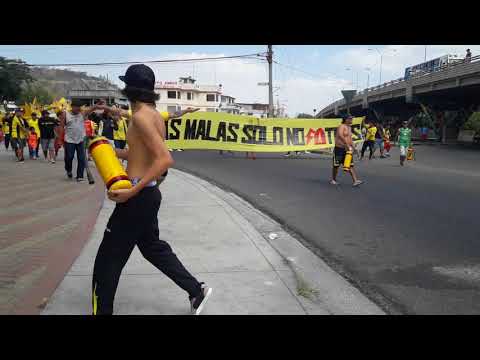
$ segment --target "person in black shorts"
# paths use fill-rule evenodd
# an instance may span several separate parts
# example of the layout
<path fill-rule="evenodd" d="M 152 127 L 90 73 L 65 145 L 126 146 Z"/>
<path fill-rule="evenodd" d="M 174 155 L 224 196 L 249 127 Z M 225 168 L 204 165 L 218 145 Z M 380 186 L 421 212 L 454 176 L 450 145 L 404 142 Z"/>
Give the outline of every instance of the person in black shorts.
<path fill-rule="evenodd" d="M 40 141 L 45 159 L 53 164 L 55 161 L 55 145 L 54 147 L 55 139 L 55 133 L 54 131 L 55 127 L 59 125 L 59 121 L 51 117 L 49 112 L 46 110 L 44 110 L 40 119 L 39 120 L 38 124 L 40 131 L 41 136 Z"/>
<path fill-rule="evenodd" d="M 348 150 L 353 152 L 354 150 L 353 142 L 352 137 L 351 126 L 353 118 L 349 116 L 344 119 L 338 128 L 335 137 L 335 145 L 333 155 L 333 159 L 332 180 L 329 182 L 333 185 L 337 185 L 339 184 L 336 179 L 338 172 L 339 167 L 343 165 Z M 360 179 L 359 181 L 354 170 L 353 155 L 352 159 L 349 172 L 352 178 L 353 182 L 353 186 L 357 186 L 363 183 Z"/>

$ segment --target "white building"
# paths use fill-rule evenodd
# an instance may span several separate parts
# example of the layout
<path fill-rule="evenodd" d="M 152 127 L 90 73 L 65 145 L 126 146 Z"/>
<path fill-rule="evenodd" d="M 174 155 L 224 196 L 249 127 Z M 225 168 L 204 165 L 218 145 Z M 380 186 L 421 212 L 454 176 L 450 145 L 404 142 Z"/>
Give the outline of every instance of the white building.
<path fill-rule="evenodd" d="M 234 102 L 234 98 L 226 95 L 222 95 L 222 85 L 203 85 L 195 84 L 196 80 L 191 77 L 181 77 L 178 82 L 164 82 L 160 81 L 155 84 L 155 92 L 160 95 L 156 104 L 157 110 L 172 112 L 183 110 L 189 107 L 200 108 L 200 111 L 238 113 L 239 111 Z"/>
<path fill-rule="evenodd" d="M 266 118 L 268 115 L 268 104 L 254 103 L 239 103 L 237 104 L 240 108 L 239 114 L 253 116 L 261 118 Z"/>

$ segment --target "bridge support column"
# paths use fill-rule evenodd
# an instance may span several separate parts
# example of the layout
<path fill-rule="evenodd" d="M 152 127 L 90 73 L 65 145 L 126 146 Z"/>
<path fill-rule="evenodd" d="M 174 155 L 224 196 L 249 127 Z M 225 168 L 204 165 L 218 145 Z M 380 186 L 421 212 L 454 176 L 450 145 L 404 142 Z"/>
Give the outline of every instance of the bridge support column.
<path fill-rule="evenodd" d="M 406 85 L 406 94 L 405 99 L 406 103 L 414 103 L 415 101 L 413 93 L 413 89 L 412 85 Z"/>

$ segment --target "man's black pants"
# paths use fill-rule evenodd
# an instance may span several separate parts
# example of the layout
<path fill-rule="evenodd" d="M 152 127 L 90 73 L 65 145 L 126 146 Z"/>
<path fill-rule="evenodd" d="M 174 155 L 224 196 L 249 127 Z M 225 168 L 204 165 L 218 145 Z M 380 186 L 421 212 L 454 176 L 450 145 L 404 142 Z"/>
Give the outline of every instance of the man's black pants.
<path fill-rule="evenodd" d="M 115 149 L 116 148 L 121 149 L 125 149 L 126 145 L 126 141 L 124 140 L 114 140 Z"/>
<path fill-rule="evenodd" d="M 121 272 L 129 258 L 136 244 L 145 258 L 189 294 L 190 297 L 195 297 L 201 292 L 201 285 L 185 268 L 174 253 L 168 243 L 159 239 L 158 220 L 157 216 L 161 201 L 161 194 L 158 187 L 148 187 L 126 202 L 117 204 L 109 220 L 95 260 L 92 283 L 92 302 L 94 315 L 111 315 L 113 311 L 113 303 Z"/>
<path fill-rule="evenodd" d="M 65 158 L 65 169 L 67 173 L 72 173 L 72 163 L 76 151 L 77 154 L 77 178 L 84 178 L 85 160 L 85 155 L 84 142 L 82 141 L 81 143 L 77 144 L 65 142 L 64 144 Z"/>
<path fill-rule="evenodd" d="M 11 136 L 10 134 L 5 134 L 4 140 L 5 144 L 5 148 L 8 150 L 10 142 Z"/>
<path fill-rule="evenodd" d="M 371 159 L 373 155 L 374 151 L 375 142 L 371 140 L 368 140 L 364 141 L 361 152 L 361 157 L 363 158 L 365 152 L 368 146 L 369 150 L 370 148 L 370 153 L 369 158 Z"/>

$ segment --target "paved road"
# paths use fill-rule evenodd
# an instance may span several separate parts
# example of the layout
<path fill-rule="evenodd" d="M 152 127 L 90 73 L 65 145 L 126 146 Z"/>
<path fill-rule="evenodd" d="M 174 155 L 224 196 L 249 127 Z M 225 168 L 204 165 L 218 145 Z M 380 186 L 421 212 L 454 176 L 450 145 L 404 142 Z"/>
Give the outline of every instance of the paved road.
<path fill-rule="evenodd" d="M 59 160 L 54 165 L 42 160 L 27 160 L 22 164 L 14 162 L 14 152 L 6 151 L 3 142 L 0 146 L 0 314 L 38 314 L 44 304 L 43 300 L 51 295 L 80 252 L 88 238 L 103 202 L 104 190 L 103 182 L 97 177 L 97 182 L 93 187 L 86 182 L 79 183 L 66 179 L 63 159 L 63 151 L 59 153 Z"/>
<path fill-rule="evenodd" d="M 342 173 L 340 179 L 341 185 L 337 188 L 329 184 L 331 159 L 326 156 L 311 154 L 298 159 L 286 159 L 279 154 L 258 155 L 257 160 L 246 160 L 243 153 L 220 156 L 216 151 L 195 151 L 175 152 L 176 167 L 197 174 L 237 193 L 274 217 L 296 233 L 332 266 L 357 285 L 371 298 L 391 313 L 428 314 L 480 314 L 480 229 L 478 225 L 480 212 L 480 152 L 449 146 L 417 146 L 417 160 L 402 168 L 398 163 L 398 150 L 394 148 L 392 158 L 358 162 L 356 168 L 366 183 L 359 188 L 352 188 L 350 179 Z"/>

